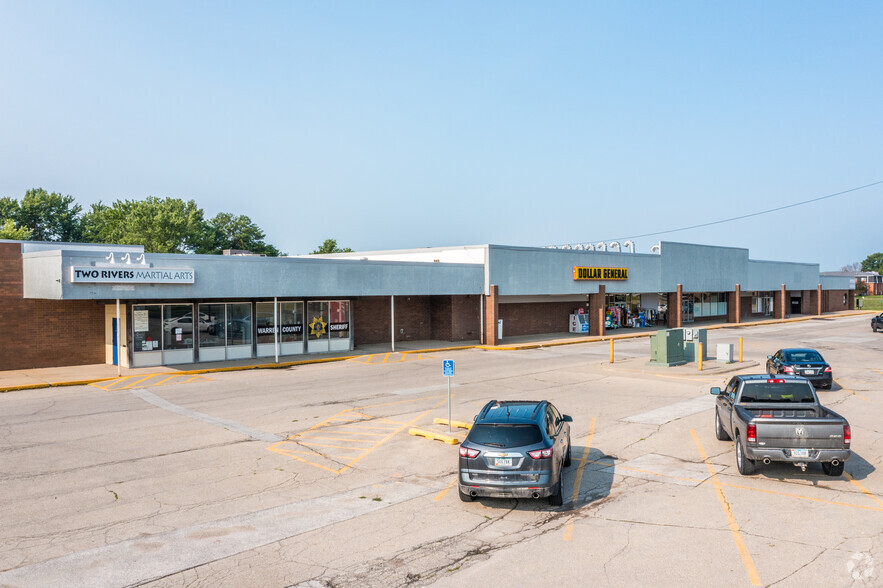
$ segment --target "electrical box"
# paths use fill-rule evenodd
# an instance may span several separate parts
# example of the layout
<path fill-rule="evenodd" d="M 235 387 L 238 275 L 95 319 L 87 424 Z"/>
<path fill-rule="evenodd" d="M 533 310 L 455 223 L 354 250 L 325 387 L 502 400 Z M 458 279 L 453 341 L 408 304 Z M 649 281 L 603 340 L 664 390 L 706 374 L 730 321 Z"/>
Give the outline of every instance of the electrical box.
<path fill-rule="evenodd" d="M 686 363 L 684 356 L 684 350 L 683 329 L 670 329 L 668 330 L 660 330 L 650 335 L 651 359 L 649 363 L 659 365 L 680 365 Z"/>
<path fill-rule="evenodd" d="M 697 361 L 698 351 L 698 344 L 701 343 L 703 351 L 703 361 L 708 359 L 707 329 L 694 328 L 692 329 L 683 329 L 685 333 L 684 354 L 684 359 L 688 362 L 693 362 Z M 686 337 L 689 330 L 689 339 Z"/>
<path fill-rule="evenodd" d="M 731 363 L 734 361 L 733 356 L 733 344 L 729 343 L 717 343 L 717 349 L 716 360 L 721 363 Z"/>

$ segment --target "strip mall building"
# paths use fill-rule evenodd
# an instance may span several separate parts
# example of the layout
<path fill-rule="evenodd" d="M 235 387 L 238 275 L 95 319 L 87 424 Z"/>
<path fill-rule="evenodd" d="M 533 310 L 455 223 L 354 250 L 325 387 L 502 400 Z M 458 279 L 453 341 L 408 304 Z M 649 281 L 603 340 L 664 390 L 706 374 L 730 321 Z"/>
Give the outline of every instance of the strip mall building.
<path fill-rule="evenodd" d="M 854 282 L 848 278 L 821 276 L 817 264 L 749 260 L 747 249 L 664 242 L 651 254 L 486 245 L 275 258 L 253 256 L 146 254 L 140 246 L 4 241 L 0 241 L 1 370 L 117 362 L 132 367 L 220 361 L 257 357 L 286 357 L 350 350 L 362 345 L 413 340 L 476 341 L 495 346 L 502 337 L 575 332 L 601 336 L 613 328 L 664 325 L 674 328 L 705 321 L 738 323 L 752 316 L 818 315 L 854 307 Z"/>

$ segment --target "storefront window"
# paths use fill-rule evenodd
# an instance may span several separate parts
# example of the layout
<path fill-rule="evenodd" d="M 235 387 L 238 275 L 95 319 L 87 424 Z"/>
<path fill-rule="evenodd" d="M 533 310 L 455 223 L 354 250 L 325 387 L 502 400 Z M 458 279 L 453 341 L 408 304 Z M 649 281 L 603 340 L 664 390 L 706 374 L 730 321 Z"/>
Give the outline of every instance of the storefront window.
<path fill-rule="evenodd" d="M 177 305 L 171 304 L 163 306 L 163 329 L 164 333 L 163 344 L 163 349 L 167 350 L 180 349 L 189 349 L 193 347 L 194 330 L 193 305 Z"/>
<path fill-rule="evenodd" d="M 331 338 L 347 338 L 350 336 L 349 329 L 349 301 L 333 301 L 329 303 L 330 305 L 330 318 L 329 329 Z"/>
<path fill-rule="evenodd" d="M 211 347 L 224 346 L 226 339 L 226 331 L 225 326 L 226 322 L 225 309 L 225 304 L 199 304 L 200 321 L 205 323 L 205 329 L 200 324 L 199 335 L 199 343 L 200 347 Z"/>
<path fill-rule="evenodd" d="M 309 340 L 328 339 L 328 302 L 309 302 L 307 306 L 308 332 L 308 336 Z"/>
<path fill-rule="evenodd" d="M 274 315 L 277 306 L 270 302 L 258 302 L 256 305 L 256 339 L 258 344 L 273 343 L 276 341 L 276 321 Z"/>
<path fill-rule="evenodd" d="M 303 341 L 303 302 L 287 302 L 279 301 L 275 306 L 279 314 L 279 323 L 281 327 L 278 335 L 280 344 Z M 276 342 L 276 321 L 274 317 L 274 302 L 257 302 L 256 306 L 257 334 L 257 344 L 272 344 Z"/>
<path fill-rule="evenodd" d="M 251 344 L 252 338 L 251 307 L 251 303 L 240 303 L 238 304 L 227 304 L 227 311 L 226 329 L 227 341 L 227 345 L 240 345 Z"/>
<path fill-rule="evenodd" d="M 303 303 L 299 302 L 280 302 L 279 306 L 281 329 L 281 333 L 280 338 L 281 342 L 297 342 L 303 340 Z"/>
<path fill-rule="evenodd" d="M 160 351 L 163 331 L 162 312 L 162 305 L 135 305 L 133 308 L 133 343 L 135 352 Z"/>

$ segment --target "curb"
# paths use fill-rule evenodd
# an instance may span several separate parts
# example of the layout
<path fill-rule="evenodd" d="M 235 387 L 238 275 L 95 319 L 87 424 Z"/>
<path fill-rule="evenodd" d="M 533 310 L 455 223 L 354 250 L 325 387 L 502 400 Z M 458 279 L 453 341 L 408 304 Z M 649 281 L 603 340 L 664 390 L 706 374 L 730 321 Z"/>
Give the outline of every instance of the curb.
<path fill-rule="evenodd" d="M 412 428 L 408 430 L 409 435 L 420 436 L 433 440 L 438 440 L 450 445 L 454 445 L 459 443 L 459 439 L 448 435 L 439 434 L 415 428 Z"/>

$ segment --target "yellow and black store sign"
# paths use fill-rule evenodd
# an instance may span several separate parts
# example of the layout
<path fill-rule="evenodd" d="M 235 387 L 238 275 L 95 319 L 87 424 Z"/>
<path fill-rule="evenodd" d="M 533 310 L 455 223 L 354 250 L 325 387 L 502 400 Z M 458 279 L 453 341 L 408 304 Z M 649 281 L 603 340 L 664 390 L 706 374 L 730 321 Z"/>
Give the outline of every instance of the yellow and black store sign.
<path fill-rule="evenodd" d="M 590 267 L 583 267 L 573 266 L 573 280 L 627 280 L 629 272 L 628 268 L 612 268 Z"/>

